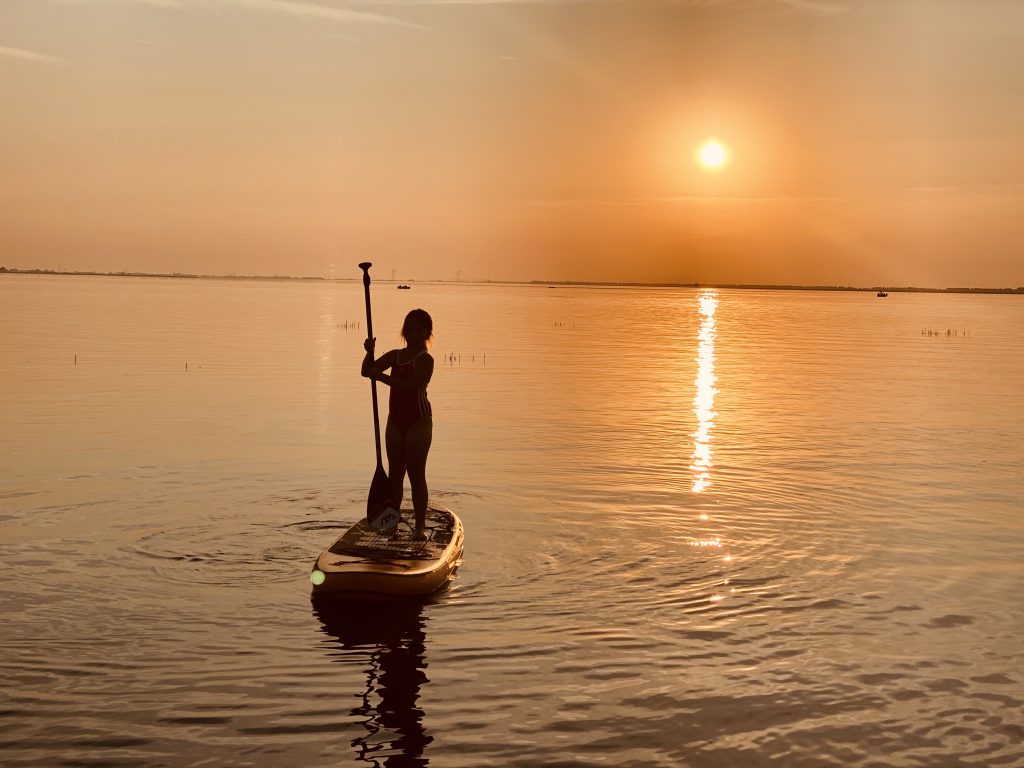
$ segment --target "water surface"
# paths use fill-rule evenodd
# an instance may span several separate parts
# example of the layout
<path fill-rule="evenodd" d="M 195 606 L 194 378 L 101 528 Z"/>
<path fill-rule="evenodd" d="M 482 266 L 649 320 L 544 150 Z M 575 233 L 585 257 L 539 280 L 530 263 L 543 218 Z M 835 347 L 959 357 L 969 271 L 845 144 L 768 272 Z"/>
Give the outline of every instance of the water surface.
<path fill-rule="evenodd" d="M 803 292 L 455 285 L 375 286 L 375 330 L 381 347 L 395 343 L 403 313 L 421 305 L 435 315 L 434 444 L 428 469 L 432 498 L 457 510 L 468 531 L 464 563 L 449 591 L 421 605 L 311 605 L 307 577 L 314 555 L 362 513 L 374 459 L 368 383 L 357 375 L 364 329 L 361 284 L 6 275 L 0 278 L 0 542 L 3 618 L 0 760 L 4 765 L 433 766 L 1008 766 L 1024 764 L 1022 632 L 1024 453 L 1024 305 L 1017 296 Z"/>

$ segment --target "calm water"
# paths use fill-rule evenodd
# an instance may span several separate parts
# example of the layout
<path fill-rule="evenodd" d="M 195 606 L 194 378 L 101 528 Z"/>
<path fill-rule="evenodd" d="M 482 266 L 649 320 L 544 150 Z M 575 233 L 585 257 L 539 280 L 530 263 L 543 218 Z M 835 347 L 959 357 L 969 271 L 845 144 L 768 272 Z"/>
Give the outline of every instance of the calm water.
<path fill-rule="evenodd" d="M 1022 766 L 1024 742 L 1024 301 L 1022 297 L 845 293 L 603 289 L 455 285 L 375 288 L 375 328 L 381 346 L 395 340 L 404 311 L 422 305 L 436 318 L 435 443 L 428 469 L 432 498 L 458 511 L 468 531 L 464 564 L 449 592 L 423 605 L 311 606 L 307 576 L 314 555 L 362 513 L 374 461 L 368 384 L 357 375 L 364 329 L 361 284 L 0 276 L 0 605 L 0 765 L 259 766 L 785 766 Z"/>

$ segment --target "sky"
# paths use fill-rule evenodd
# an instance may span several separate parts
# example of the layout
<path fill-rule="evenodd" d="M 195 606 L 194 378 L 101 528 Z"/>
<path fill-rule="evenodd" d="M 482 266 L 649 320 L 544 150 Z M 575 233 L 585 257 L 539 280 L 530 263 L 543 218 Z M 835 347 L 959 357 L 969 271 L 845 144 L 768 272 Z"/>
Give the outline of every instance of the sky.
<path fill-rule="evenodd" d="M 356 262 L 372 260 L 380 277 L 397 279 L 533 280 L 951 287 L 1024 287 L 1024 0 L 116 0 L 0 0 L 0 267 L 75 270 L 359 277 Z M 701 165 L 697 152 L 712 137 L 727 149 L 727 163 L 715 169 Z"/>

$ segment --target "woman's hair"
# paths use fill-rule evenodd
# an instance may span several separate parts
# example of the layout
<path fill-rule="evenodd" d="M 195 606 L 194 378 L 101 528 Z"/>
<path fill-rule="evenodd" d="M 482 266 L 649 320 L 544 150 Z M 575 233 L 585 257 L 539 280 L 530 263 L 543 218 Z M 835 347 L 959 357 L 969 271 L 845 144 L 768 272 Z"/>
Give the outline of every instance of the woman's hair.
<path fill-rule="evenodd" d="M 427 333 L 425 341 L 429 342 L 432 338 L 433 334 L 433 328 L 431 316 L 425 310 L 417 308 L 410 311 L 407 315 L 403 323 L 401 334 L 402 338 L 408 341 L 407 332 L 410 322 L 413 321 L 420 325 Z"/>

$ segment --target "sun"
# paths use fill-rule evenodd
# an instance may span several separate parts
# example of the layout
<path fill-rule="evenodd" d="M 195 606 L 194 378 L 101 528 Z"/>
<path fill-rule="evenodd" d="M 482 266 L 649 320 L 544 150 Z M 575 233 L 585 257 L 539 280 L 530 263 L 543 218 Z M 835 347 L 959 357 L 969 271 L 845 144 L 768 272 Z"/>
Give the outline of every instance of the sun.
<path fill-rule="evenodd" d="M 717 139 L 711 138 L 706 141 L 701 145 L 696 154 L 699 164 L 708 171 L 716 171 L 722 168 L 728 163 L 730 155 L 728 148 L 721 142 Z"/>

